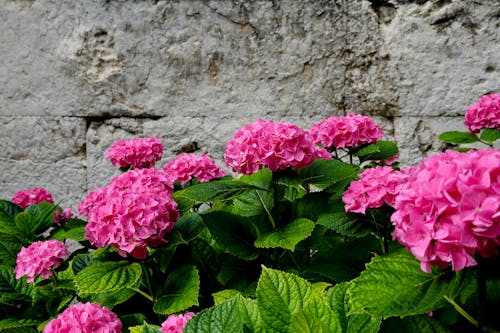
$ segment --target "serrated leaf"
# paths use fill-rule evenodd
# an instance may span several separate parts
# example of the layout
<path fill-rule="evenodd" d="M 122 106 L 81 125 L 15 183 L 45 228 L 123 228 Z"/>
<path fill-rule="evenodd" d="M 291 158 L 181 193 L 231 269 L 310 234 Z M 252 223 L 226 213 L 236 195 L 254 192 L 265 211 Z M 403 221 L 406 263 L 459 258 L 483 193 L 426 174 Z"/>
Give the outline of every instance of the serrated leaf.
<path fill-rule="evenodd" d="M 265 326 L 266 330 L 274 332 L 288 332 L 292 314 L 297 311 L 304 308 L 304 304 L 312 295 L 312 288 L 308 282 L 295 275 L 263 267 L 261 276 L 258 282 L 257 291 L 258 298 L 257 302 L 260 313 Z"/>
<path fill-rule="evenodd" d="M 447 143 L 456 144 L 473 143 L 479 141 L 479 138 L 474 134 L 466 132 L 454 131 L 447 131 L 449 132 L 445 132 L 438 136 L 438 139 L 442 141 Z"/>
<path fill-rule="evenodd" d="M 316 159 L 311 166 L 304 169 L 297 170 L 297 174 L 302 180 L 302 184 L 312 184 L 321 189 L 327 188 L 333 184 L 344 181 L 348 179 L 355 179 L 357 176 L 357 167 L 353 165 L 344 163 L 338 160 Z"/>
<path fill-rule="evenodd" d="M 446 305 L 443 296 L 454 298 L 468 282 L 469 276 L 463 271 L 452 273 L 441 271 L 430 274 L 421 271 L 419 261 L 410 253 L 403 249 L 382 257 L 378 256 L 373 258 L 359 277 L 351 281 L 351 285 L 348 291 L 350 306 L 350 314 L 365 313 L 375 317 L 380 316 L 384 318 L 396 316 L 407 316 L 426 313 Z"/>
<path fill-rule="evenodd" d="M 500 131 L 499 129 L 495 129 L 485 128 L 487 129 L 483 129 L 480 135 L 480 139 L 483 141 L 490 143 L 488 144 L 493 144 L 496 140 L 500 139 Z"/>
<path fill-rule="evenodd" d="M 348 317 L 348 323 L 346 333 L 375 333 L 379 332 L 382 321 L 381 316 L 373 317 L 367 314 L 357 313 L 359 314 L 353 314 Z"/>
<path fill-rule="evenodd" d="M 302 185 L 302 179 L 295 177 L 287 177 L 284 176 L 277 178 L 276 183 L 283 186 L 285 189 L 283 197 L 287 200 L 291 202 L 301 198 L 308 193 L 307 189 Z"/>
<path fill-rule="evenodd" d="M 344 212 L 335 213 L 323 214 L 318 217 L 317 223 L 335 231 L 342 235 L 347 236 L 351 236 L 362 237 L 368 235 L 371 231 L 369 225 L 366 225 L 357 219 L 352 217 L 348 215 Z"/>
<path fill-rule="evenodd" d="M 314 318 L 318 319 L 324 332 L 337 332 L 341 333 L 342 329 L 338 314 L 335 309 L 332 309 L 325 298 L 323 293 L 319 293 L 314 291 L 311 298 L 306 301 L 304 308 L 304 310 Z"/>
<path fill-rule="evenodd" d="M 34 231 L 36 226 L 34 217 L 30 214 L 26 212 L 22 212 L 15 216 L 15 222 L 17 230 L 23 235 L 23 239 L 27 240 L 32 241 L 34 240 L 36 235 L 35 235 Z"/>
<path fill-rule="evenodd" d="M 16 279 L 12 268 L 4 265 L 0 265 L 0 295 L 7 299 L 11 299 L 25 301 L 30 301 L 33 290 L 33 285 L 26 282 L 26 279 Z"/>
<path fill-rule="evenodd" d="M 257 258 L 259 253 L 253 244 L 257 236 L 258 231 L 254 219 L 233 214 L 221 211 L 212 211 L 201 214 L 201 215 L 205 224 L 222 249 L 227 252 L 239 258 L 246 260 L 253 260 Z"/>
<path fill-rule="evenodd" d="M 238 295 L 241 295 L 241 292 L 237 290 L 233 289 L 226 289 L 212 294 L 212 296 L 214 300 L 214 304 L 217 305 L 222 303 Z"/>
<path fill-rule="evenodd" d="M 136 263 L 130 263 L 127 261 L 122 261 L 118 262 L 102 262 L 94 263 L 80 271 L 75 277 L 75 283 L 78 290 L 78 294 L 95 294 L 121 290 L 132 286 L 138 281 L 141 276 L 142 270 L 140 264 Z"/>
<path fill-rule="evenodd" d="M 0 231 L 0 263 L 9 266 L 14 267 L 16 263 L 17 255 L 21 249 L 22 246 L 19 242 L 18 238 L 13 235 L 9 234 L 1 233 Z"/>
<path fill-rule="evenodd" d="M 48 202 L 41 202 L 41 203 L 27 207 L 25 210 L 25 212 L 33 216 L 34 220 L 33 233 L 37 235 L 47 230 L 51 226 L 53 225 L 54 221 L 54 217 L 55 211 L 57 206 L 54 205 Z"/>
<path fill-rule="evenodd" d="M 285 226 L 280 230 L 262 235 L 256 239 L 254 245 L 258 248 L 284 248 L 293 251 L 298 243 L 310 236 L 315 226 L 314 222 L 305 218 L 301 218 L 293 221 Z"/>
<path fill-rule="evenodd" d="M 73 271 L 74 274 L 77 274 L 82 270 L 91 264 L 93 260 L 93 256 L 92 255 L 87 253 L 82 253 L 84 254 L 79 254 L 75 256 L 71 262 L 71 267 Z"/>
<path fill-rule="evenodd" d="M 361 161 L 374 160 L 384 160 L 392 157 L 396 155 L 399 150 L 397 146 L 394 142 L 381 140 L 373 144 L 370 144 L 361 148 L 354 153 Z"/>
<path fill-rule="evenodd" d="M 174 231 L 179 231 L 183 239 L 188 242 L 196 238 L 205 228 L 202 218 L 197 214 L 188 215 L 182 216 L 174 223 Z"/>
<path fill-rule="evenodd" d="M 214 181 L 191 186 L 179 192 L 182 192 L 182 196 L 199 202 L 214 202 L 214 201 L 231 199 L 251 190 L 261 189 L 257 187 L 246 183 L 233 180 L 221 180 L 219 181 Z"/>
<path fill-rule="evenodd" d="M 130 332 L 131 333 L 160 333 L 162 332 L 159 327 L 160 326 L 149 325 L 148 323 L 144 322 L 143 325 L 141 325 L 130 327 L 128 328 Z"/>
<path fill-rule="evenodd" d="M 130 299 L 130 298 L 136 294 L 136 291 L 128 289 L 121 289 L 121 290 L 89 295 L 88 299 L 92 302 L 96 302 L 103 306 L 107 306 L 110 310 L 115 306 L 123 303 Z"/>
<path fill-rule="evenodd" d="M 332 309 L 338 314 L 339 323 L 341 326 L 342 332 L 345 332 L 347 329 L 348 320 L 347 319 L 347 311 L 346 306 L 347 302 L 346 298 L 346 294 L 348 287 L 348 283 L 346 282 L 336 284 L 336 285 L 329 289 L 325 294 L 325 298 L 329 304 L 331 309 Z"/>
<path fill-rule="evenodd" d="M 197 333 L 201 332 L 220 333 L 244 333 L 243 325 L 239 315 L 239 308 L 237 304 L 237 298 L 230 299 L 231 300 L 202 311 L 188 321 L 184 329 L 183 333 Z"/>
<path fill-rule="evenodd" d="M 329 333 L 334 331 L 325 329 L 318 318 L 316 318 L 310 314 L 302 310 L 298 310 L 293 313 L 290 319 L 290 323 L 289 332 L 292 333 Z"/>
<path fill-rule="evenodd" d="M 185 310 L 194 305 L 198 305 L 198 299 L 200 284 L 200 279 L 198 271 L 195 266 L 187 265 L 179 266 L 169 274 L 166 283 L 164 296 L 159 299 L 154 303 L 153 310 L 159 314 L 167 315 Z"/>

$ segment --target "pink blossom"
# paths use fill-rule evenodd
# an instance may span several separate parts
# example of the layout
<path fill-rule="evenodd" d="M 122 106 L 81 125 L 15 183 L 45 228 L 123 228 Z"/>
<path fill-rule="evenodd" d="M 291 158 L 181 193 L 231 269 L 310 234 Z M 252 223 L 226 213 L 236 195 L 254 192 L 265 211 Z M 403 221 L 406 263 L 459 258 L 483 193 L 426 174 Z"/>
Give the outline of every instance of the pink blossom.
<path fill-rule="evenodd" d="M 79 213 L 89 219 L 86 226 L 85 236 L 90 242 L 98 247 L 109 245 L 118 249 L 120 254 L 125 257 L 127 252 L 136 258 L 145 258 L 147 254 L 147 246 L 154 247 L 165 242 L 164 235 L 172 230 L 174 222 L 178 219 L 179 215 L 175 201 L 170 196 L 173 190 L 172 181 L 162 172 L 153 168 L 149 169 L 135 169 L 115 177 L 107 186 L 99 188 L 91 192 L 79 207 Z"/>
<path fill-rule="evenodd" d="M 406 182 L 409 176 L 403 172 L 397 171 L 387 166 L 378 166 L 374 168 L 367 169 L 359 175 L 360 179 L 351 182 L 349 187 L 344 193 L 342 199 L 345 204 L 345 210 L 365 214 L 366 208 L 376 208 L 382 206 L 384 203 L 393 207 L 395 198 Z"/>
<path fill-rule="evenodd" d="M 383 132 L 376 122 L 369 117 L 357 114 L 350 114 L 346 116 L 333 116 L 317 124 L 313 125 L 309 132 L 315 142 L 328 149 L 333 148 L 349 148 L 368 143 L 374 143 L 381 139 L 383 135 Z"/>
<path fill-rule="evenodd" d="M 88 303 L 78 303 L 71 306 L 61 313 L 54 319 L 49 322 L 44 328 L 43 333 L 122 333 L 122 324 L 116 314 L 112 312 L 106 307 L 102 307 L 97 303 Z"/>
<path fill-rule="evenodd" d="M 451 150 L 424 159 L 414 172 L 407 184 L 400 192 L 396 199 L 394 206 L 396 210 L 391 219 L 395 227 L 394 238 L 398 240 L 421 261 L 421 269 L 430 273 L 431 266 L 446 267 L 451 264 L 453 270 L 460 270 L 466 267 L 477 265 L 474 256 L 488 257 L 497 253 L 500 240 L 500 151 L 490 148 L 462 153 Z"/>
<path fill-rule="evenodd" d="M 194 154 L 182 153 L 173 160 L 167 163 L 163 169 L 168 177 L 183 184 L 189 181 L 193 178 L 197 178 L 200 182 L 207 182 L 213 179 L 222 177 L 226 175 L 224 171 L 216 165 L 214 161 L 210 157 L 205 154 L 203 154 L 199 157 Z"/>
<path fill-rule="evenodd" d="M 171 315 L 163 322 L 160 330 L 164 333 L 182 333 L 184 328 L 189 320 L 196 314 L 192 312 L 188 312 L 183 315 L 181 314 L 178 315 L 174 314 Z"/>
<path fill-rule="evenodd" d="M 316 145 L 306 131 L 288 122 L 279 122 L 268 120 L 258 120 L 253 123 L 245 126 L 236 132 L 234 136 L 228 143 L 224 155 L 226 165 L 235 171 L 244 174 L 251 174 L 265 167 L 274 172 L 279 169 L 283 170 L 289 168 L 296 169 L 308 167 L 316 158 L 330 158 L 330 154 L 325 150 L 318 147 Z"/>
<path fill-rule="evenodd" d="M 27 189 L 19 192 L 15 194 L 11 201 L 23 209 L 31 205 L 38 204 L 42 202 L 48 202 L 53 204 L 54 202 L 51 193 L 45 189 L 38 187 L 40 188 Z"/>
<path fill-rule="evenodd" d="M 488 95 L 483 96 L 479 101 L 469 107 L 466 112 L 464 122 L 469 131 L 473 133 L 479 133 L 481 129 L 488 128 L 496 129 L 500 129 L 500 94 L 493 93 Z"/>
<path fill-rule="evenodd" d="M 161 140 L 154 138 L 139 138 L 141 139 L 124 140 L 120 140 L 113 143 L 107 152 L 105 157 L 114 165 L 118 167 L 125 168 L 131 167 L 136 168 L 148 168 L 153 167 L 156 162 L 161 159 L 163 151 L 163 146 Z"/>
<path fill-rule="evenodd" d="M 27 248 L 23 247 L 17 256 L 15 271 L 16 279 L 20 279 L 23 275 L 28 275 L 27 282 L 33 282 L 36 276 L 40 275 L 47 278 L 53 275 L 52 269 L 60 266 L 60 259 L 65 260 L 69 256 L 67 246 L 63 242 L 56 240 L 48 240 L 46 241 L 37 241 L 30 244 Z"/>
<path fill-rule="evenodd" d="M 74 216 L 74 215 L 71 208 L 64 208 L 62 212 L 58 210 L 55 211 L 54 223 L 60 224 L 58 223 L 63 223 Z"/>

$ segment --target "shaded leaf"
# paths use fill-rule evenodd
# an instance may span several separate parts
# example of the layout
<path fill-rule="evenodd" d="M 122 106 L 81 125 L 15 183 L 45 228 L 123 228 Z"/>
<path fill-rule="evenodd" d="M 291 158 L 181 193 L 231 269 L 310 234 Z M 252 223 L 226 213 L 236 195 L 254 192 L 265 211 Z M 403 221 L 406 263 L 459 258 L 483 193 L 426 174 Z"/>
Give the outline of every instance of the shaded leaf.
<path fill-rule="evenodd" d="M 256 239 L 254 245 L 258 248 L 284 248 L 293 251 L 298 243 L 310 236 L 315 226 L 314 222 L 305 218 L 301 218 L 293 221 L 285 226 L 280 230 L 262 235 Z"/>

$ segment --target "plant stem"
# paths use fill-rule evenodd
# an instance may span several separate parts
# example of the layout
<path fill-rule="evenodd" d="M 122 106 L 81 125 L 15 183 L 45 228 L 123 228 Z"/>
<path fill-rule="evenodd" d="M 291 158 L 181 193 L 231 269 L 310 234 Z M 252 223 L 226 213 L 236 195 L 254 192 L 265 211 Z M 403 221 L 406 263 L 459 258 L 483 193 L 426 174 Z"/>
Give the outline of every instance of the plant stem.
<path fill-rule="evenodd" d="M 452 299 L 444 295 L 444 299 L 449 302 L 460 315 L 461 315 L 468 321 L 473 325 L 478 328 L 479 328 L 479 321 L 474 318 L 465 310 Z M 488 327 L 487 327 L 482 326 L 482 331 L 488 333 L 500 333 L 500 331 L 495 330 Z"/>
<path fill-rule="evenodd" d="M 153 290 L 151 286 L 150 278 L 148 268 L 144 266 L 142 266 L 143 269 L 147 287 L 151 295 L 154 295 L 153 294 Z M 153 297 L 151 296 L 151 301 L 154 301 Z M 146 294 L 146 295 L 150 296 L 147 294 Z"/>
<path fill-rule="evenodd" d="M 138 293 L 146 298 L 152 302 L 154 302 L 154 298 L 150 295 L 139 289 L 134 287 L 128 287 L 128 289 L 132 290 Z"/>

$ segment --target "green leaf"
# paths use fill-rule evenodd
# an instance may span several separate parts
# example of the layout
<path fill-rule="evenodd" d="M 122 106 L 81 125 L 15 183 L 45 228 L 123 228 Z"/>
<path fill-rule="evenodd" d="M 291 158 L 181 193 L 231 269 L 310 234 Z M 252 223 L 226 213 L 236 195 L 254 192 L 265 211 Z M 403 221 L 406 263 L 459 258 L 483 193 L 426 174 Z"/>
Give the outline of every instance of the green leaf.
<path fill-rule="evenodd" d="M 212 202 L 220 200 L 225 200 L 233 198 L 243 194 L 251 190 L 261 189 L 257 187 L 246 183 L 233 180 L 221 180 L 219 181 L 214 181 L 191 186 L 181 191 L 175 192 L 184 197 L 200 202 Z"/>
<path fill-rule="evenodd" d="M 246 260 L 253 260 L 258 257 L 259 253 L 253 245 L 258 233 L 257 227 L 254 219 L 233 214 L 222 211 L 208 211 L 201 214 L 203 221 L 222 249 L 227 252 L 239 258 Z"/>
<path fill-rule="evenodd" d="M 323 189 L 336 183 L 345 181 L 348 179 L 356 179 L 358 170 L 357 167 L 353 165 L 344 163 L 338 160 L 316 159 L 311 166 L 304 169 L 297 170 L 297 173 L 302 180 L 302 184 L 312 184 L 321 189 Z"/>
<path fill-rule="evenodd" d="M 123 327 L 128 327 L 130 331 L 131 327 L 137 327 L 141 328 L 146 321 L 147 321 L 147 317 L 144 314 L 140 313 L 131 313 L 133 314 L 121 315 L 119 317 L 123 325 Z M 134 332 L 136 331 L 132 331 L 130 332 Z"/>
<path fill-rule="evenodd" d="M 153 308 L 154 312 L 160 314 L 167 315 L 185 310 L 194 305 L 198 305 L 198 299 L 200 283 L 200 278 L 196 267 L 189 265 L 184 265 L 179 267 L 178 267 L 170 273 L 167 279 L 165 287 L 165 295 L 155 302 Z"/>
<path fill-rule="evenodd" d="M 237 298 L 230 299 L 231 300 L 202 311 L 188 321 L 184 329 L 183 333 L 197 333 L 201 332 L 220 333 L 244 333 L 243 324 L 240 318 L 238 302 Z"/>
<path fill-rule="evenodd" d="M 149 325 L 148 323 L 144 322 L 143 325 L 141 325 L 130 327 L 129 328 L 130 333 L 160 333 L 163 331 L 161 331 L 159 326 Z"/>
<path fill-rule="evenodd" d="M 262 235 L 256 239 L 254 245 L 258 248 L 284 248 L 293 251 L 298 243 L 310 236 L 315 226 L 315 222 L 304 218 L 299 218 L 284 226 L 281 230 Z"/>
<path fill-rule="evenodd" d="M 447 131 L 449 132 L 445 132 L 438 136 L 438 139 L 442 141 L 447 143 L 456 144 L 473 143 L 479 141 L 479 138 L 474 134 L 466 132 L 454 131 Z"/>
<path fill-rule="evenodd" d="M 29 319 L 25 319 L 7 318 L 8 319 L 0 320 L 0 332 L 5 332 L 8 330 L 15 330 L 16 332 L 20 332 L 22 328 L 31 327 L 35 327 L 40 324 L 37 321 Z"/>
<path fill-rule="evenodd" d="M 71 262 L 71 267 L 73 271 L 74 274 L 77 274 L 82 270 L 91 264 L 93 260 L 93 258 L 92 254 L 86 253 L 82 253 L 84 254 L 79 254 L 75 256 Z"/>
<path fill-rule="evenodd" d="M 403 249 L 382 257 L 374 257 L 360 276 L 351 282 L 351 286 L 348 291 L 351 308 L 349 314 L 366 313 L 372 316 L 381 316 L 385 318 L 396 316 L 407 316 L 419 314 L 424 314 L 429 311 L 435 310 L 447 304 L 442 296 L 453 298 L 460 294 L 461 289 L 469 283 L 469 276 L 463 271 L 452 273 L 444 271 L 439 271 L 429 274 L 421 271 L 419 261 L 410 253 Z"/>
<path fill-rule="evenodd" d="M 439 321 L 425 314 L 426 315 L 419 315 L 402 318 L 391 318 L 383 323 L 383 329 L 388 332 L 395 331 L 403 332 L 408 333 L 419 333 L 423 332 L 428 333 L 451 333 L 452 331 L 446 327 L 442 325 Z"/>
<path fill-rule="evenodd" d="M 382 317 L 373 317 L 367 314 L 357 313 L 349 316 L 348 325 L 345 333 L 375 333 L 379 332 L 382 321 Z M 421 331 L 424 332 L 426 331 Z"/>
<path fill-rule="evenodd" d="M 22 245 L 19 242 L 18 238 L 13 235 L 0 232 L 0 263 L 9 266 L 14 267 L 16 263 L 17 254 L 21 249 Z"/>
<path fill-rule="evenodd" d="M 26 212 L 22 212 L 17 215 L 16 216 L 15 221 L 16 227 L 21 234 L 23 235 L 23 239 L 27 240 L 32 241 L 34 240 L 36 235 L 35 235 L 34 231 L 35 227 L 35 221 L 34 217 L 30 214 Z"/>
<path fill-rule="evenodd" d="M 384 160 L 392 157 L 396 155 L 399 150 L 397 146 L 394 142 L 381 140 L 373 144 L 370 144 L 361 148 L 354 153 L 361 161 L 372 160 Z"/>
<path fill-rule="evenodd" d="M 21 208 L 15 204 L 9 201 L 4 200 L 0 200 L 0 221 L 6 220 L 11 222 L 9 223 L 13 223 L 16 215 L 21 212 L 23 212 Z"/>
<path fill-rule="evenodd" d="M 89 298 L 90 301 L 99 303 L 101 306 L 105 306 L 111 309 L 115 306 L 123 303 L 130 299 L 133 296 L 137 294 L 136 291 L 128 289 L 122 289 L 120 290 L 114 291 L 96 294 L 91 294 Z"/>
<path fill-rule="evenodd" d="M 499 129 L 495 129 L 485 128 L 487 129 L 483 129 L 480 135 L 480 139 L 483 141 L 490 143 L 488 144 L 493 144 L 496 140 L 500 139 L 500 131 Z"/>
<path fill-rule="evenodd" d="M 214 300 L 214 304 L 217 305 L 222 303 L 238 295 L 241 295 L 241 292 L 237 290 L 233 289 L 226 289 L 212 294 L 212 296 Z"/>
<path fill-rule="evenodd" d="M 284 198 L 292 203 L 296 200 L 301 198 L 308 193 L 307 189 L 302 185 L 302 179 L 295 177 L 287 177 L 284 176 L 277 178 L 276 183 L 283 186 L 285 189 L 284 194 Z"/>
<path fill-rule="evenodd" d="M 308 314 L 312 315 L 312 318 L 318 319 L 323 331 L 326 332 L 342 332 L 341 321 L 340 323 L 339 315 L 336 310 L 331 308 L 328 303 L 325 297 L 323 292 L 319 293 L 316 291 L 314 291 L 310 299 L 306 300 L 305 304 L 304 309 Z"/>
<path fill-rule="evenodd" d="M 41 202 L 41 203 L 27 207 L 24 211 L 34 217 L 33 233 L 37 235 L 45 231 L 54 224 L 54 217 L 55 211 L 57 206 L 54 205 L 48 202 Z"/>
<path fill-rule="evenodd" d="M 291 315 L 289 331 L 291 333 L 320 333 L 333 332 L 333 331 L 325 329 L 319 319 L 306 312 L 302 310 L 298 310 Z"/>
<path fill-rule="evenodd" d="M 366 225 L 357 219 L 350 216 L 344 212 L 339 212 L 337 213 L 323 214 L 318 217 L 317 223 L 335 231 L 342 235 L 347 236 L 353 236 L 360 237 L 368 235 L 371 231 L 369 225 Z"/>
<path fill-rule="evenodd" d="M 348 309 L 346 309 L 347 304 L 346 293 L 349 286 L 347 282 L 337 284 L 329 289 L 325 294 L 325 299 L 329 302 L 330 308 L 334 310 L 338 315 L 339 323 L 341 326 L 342 332 L 346 332 L 348 322 L 347 319 L 347 315 Z"/>
<path fill-rule="evenodd" d="M 263 267 L 261 276 L 258 282 L 257 291 L 258 298 L 257 302 L 263 322 L 267 330 L 273 332 L 288 332 L 292 314 L 297 311 L 304 308 L 304 304 L 312 295 L 312 288 L 310 284 L 301 278 L 295 275 Z"/>
<path fill-rule="evenodd" d="M 141 276 L 142 270 L 140 264 L 136 263 L 130 263 L 127 261 L 121 261 L 119 262 L 100 262 L 94 263 L 80 271 L 75 278 L 75 283 L 77 287 L 79 295 L 86 294 L 95 294 L 121 290 L 132 286 L 138 281 Z"/>
<path fill-rule="evenodd" d="M 33 292 L 33 285 L 26 282 L 26 279 L 16 279 L 12 268 L 4 265 L 0 265 L 0 296 L 6 299 L 18 300 L 23 301 L 31 301 L 31 297 Z"/>
<path fill-rule="evenodd" d="M 189 213 L 196 203 L 196 201 L 192 199 L 185 196 L 183 190 L 179 190 L 181 191 L 177 191 L 172 194 L 172 198 L 177 204 L 177 208 L 182 216 Z"/>
<path fill-rule="evenodd" d="M 188 215 L 182 216 L 174 223 L 174 231 L 177 231 L 181 233 L 183 239 L 188 242 L 196 238 L 205 228 L 202 218 L 197 214 Z"/>

